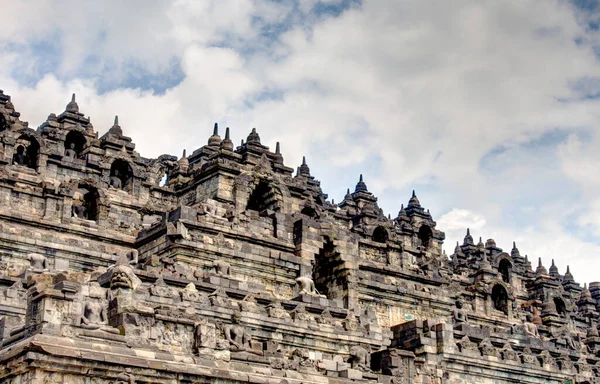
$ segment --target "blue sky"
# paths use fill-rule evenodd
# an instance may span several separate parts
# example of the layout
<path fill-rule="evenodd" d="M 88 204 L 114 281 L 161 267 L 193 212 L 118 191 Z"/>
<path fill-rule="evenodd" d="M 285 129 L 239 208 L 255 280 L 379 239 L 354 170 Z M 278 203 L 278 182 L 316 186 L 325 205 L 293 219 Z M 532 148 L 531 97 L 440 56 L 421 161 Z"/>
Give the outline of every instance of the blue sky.
<path fill-rule="evenodd" d="M 49 113 L 60 113 L 75 91 L 80 107 L 101 134 L 109 128 L 116 113 L 126 134 L 133 138 L 141 155 L 148 157 L 192 151 L 207 142 L 214 122 L 231 127 L 234 142 L 239 142 L 255 126 L 267 146 L 280 141 L 287 166 L 297 167 L 303 155 L 330 197 L 340 202 L 347 188 L 353 189 L 360 173 L 386 213 L 395 216 L 413 189 L 447 235 L 446 248 L 450 254 L 469 226 L 476 237 L 495 238 L 499 246 L 509 250 L 513 239 L 530 259 L 541 257 L 548 267 L 552 258 L 563 272 L 568 264 L 578 281 L 600 281 L 600 197 L 599 154 L 600 102 L 600 7 L 595 0 L 449 1 L 269 1 L 265 0 L 84 2 L 35 0 L 8 3 L 2 13 L 0 88 L 12 96 L 16 107 L 33 127 L 42 123 Z"/>

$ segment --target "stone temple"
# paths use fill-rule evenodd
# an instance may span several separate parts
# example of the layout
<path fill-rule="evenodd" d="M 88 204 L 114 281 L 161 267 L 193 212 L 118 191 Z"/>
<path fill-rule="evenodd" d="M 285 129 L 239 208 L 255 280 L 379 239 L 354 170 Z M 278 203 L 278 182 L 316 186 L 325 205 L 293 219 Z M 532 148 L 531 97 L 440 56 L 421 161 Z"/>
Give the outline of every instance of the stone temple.
<path fill-rule="evenodd" d="M 412 383 L 419 384 L 466 383 L 600 383 L 600 282 L 581 287 L 568 270 L 562 275 L 553 264 L 547 270 L 539 260 L 534 270 L 527 256 L 522 256 L 514 243 L 507 253 L 491 239 L 475 241 L 469 231 L 450 257 L 441 251 L 444 234 L 414 193 L 395 218 L 385 217 L 363 179 L 337 204 L 327 198 L 305 161 L 296 171 L 286 165 L 278 144 L 274 152 L 264 145 L 254 128 L 240 146 L 233 145 L 227 128 L 222 138 L 216 125 L 206 145 L 181 158 L 165 155 L 153 159 L 140 156 L 116 117 L 113 127 L 100 137 L 73 97 L 60 115 L 51 114 L 38 129 L 30 129 L 7 96 L 0 90 L 0 383 L 37 383 Z"/>

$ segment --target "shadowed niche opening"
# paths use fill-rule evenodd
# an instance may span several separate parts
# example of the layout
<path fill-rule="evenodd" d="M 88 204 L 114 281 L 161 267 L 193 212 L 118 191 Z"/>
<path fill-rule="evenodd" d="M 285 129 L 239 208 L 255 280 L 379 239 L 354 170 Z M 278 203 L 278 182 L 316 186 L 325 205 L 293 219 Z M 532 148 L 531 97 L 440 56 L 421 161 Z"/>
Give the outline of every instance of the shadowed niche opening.
<path fill-rule="evenodd" d="M 35 138 L 24 135 L 17 139 L 15 147 L 15 153 L 13 156 L 13 164 L 21 165 L 32 169 L 36 169 L 38 164 L 38 159 L 40 146 Z"/>
<path fill-rule="evenodd" d="M 320 248 L 319 253 L 315 255 L 312 277 L 318 292 L 330 298 L 338 298 L 340 291 L 337 287 L 344 284 L 338 279 L 335 272 L 340 264 L 339 253 L 336 252 L 334 242 L 328 237 L 324 235 L 324 242 L 322 248 Z"/>
<path fill-rule="evenodd" d="M 270 209 L 274 211 L 278 211 L 279 207 L 276 190 L 272 187 L 265 181 L 261 181 L 255 188 L 250 195 L 246 208 L 246 210 L 252 210 L 261 212 L 267 209 Z"/>
<path fill-rule="evenodd" d="M 372 240 L 379 243 L 385 243 L 388 241 L 389 237 L 387 230 L 383 227 L 379 226 L 373 231 Z"/>
<path fill-rule="evenodd" d="M 67 135 L 65 141 L 65 156 L 72 158 L 79 158 L 82 152 L 85 147 L 87 142 L 83 134 L 77 131 L 70 131 Z"/>
<path fill-rule="evenodd" d="M 317 217 L 317 213 L 314 208 L 308 207 L 306 207 L 302 209 L 300 213 L 307 216 L 311 218 L 315 218 Z"/>
<path fill-rule="evenodd" d="M 498 269 L 503 281 L 506 283 L 510 283 L 511 277 L 512 264 L 508 261 L 508 260 L 504 259 L 500 261 Z"/>
<path fill-rule="evenodd" d="M 501 284 L 497 284 L 493 287 L 491 296 L 494 308 L 499 311 L 503 312 L 504 314 L 508 315 L 508 294 L 505 288 Z"/>
<path fill-rule="evenodd" d="M 131 167 L 127 161 L 121 159 L 117 159 L 111 164 L 110 179 L 110 186 L 118 189 L 122 189 L 127 191 L 131 191 L 132 187 L 132 179 L 133 173 Z"/>
<path fill-rule="evenodd" d="M 73 198 L 72 213 L 73 217 L 96 221 L 98 220 L 98 207 L 99 195 L 97 190 L 93 187 L 85 185 L 79 185 L 79 186 Z"/>
<path fill-rule="evenodd" d="M 9 126 L 9 125 L 6 119 L 3 114 L 0 113 L 0 132 L 7 130 L 8 130 Z"/>
<path fill-rule="evenodd" d="M 432 231 L 430 227 L 425 225 L 422 225 L 419 230 L 418 234 L 418 238 L 421 246 L 425 247 L 426 249 L 430 247 L 433 235 Z"/>
<path fill-rule="evenodd" d="M 561 298 L 555 297 L 553 300 L 558 314 L 563 317 L 567 315 L 566 305 L 564 301 Z"/>

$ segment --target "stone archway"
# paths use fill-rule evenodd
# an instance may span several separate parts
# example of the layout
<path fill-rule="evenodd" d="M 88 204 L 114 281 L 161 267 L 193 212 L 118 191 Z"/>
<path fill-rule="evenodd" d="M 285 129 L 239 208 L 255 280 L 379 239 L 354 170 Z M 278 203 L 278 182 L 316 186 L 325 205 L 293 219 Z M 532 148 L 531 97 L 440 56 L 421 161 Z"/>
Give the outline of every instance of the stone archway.
<path fill-rule="evenodd" d="M 76 130 L 72 130 L 66 135 L 65 142 L 65 151 L 64 156 L 71 158 L 78 158 L 81 154 L 87 143 L 87 141 L 82 133 Z"/>
<path fill-rule="evenodd" d="M 275 211 L 279 211 L 281 208 L 281 192 L 269 182 L 265 180 L 260 180 L 250 194 L 246 206 L 246 210 L 251 210 L 261 212 L 268 209 Z"/>
<path fill-rule="evenodd" d="M 491 293 L 491 297 L 493 308 L 507 315 L 509 314 L 509 307 L 508 303 L 509 299 L 508 293 L 505 287 L 501 284 L 496 284 L 493 288 Z"/>
<path fill-rule="evenodd" d="M 501 259 L 498 266 L 498 271 L 500 274 L 503 281 L 508 284 L 511 282 L 512 263 L 506 259 Z"/>
<path fill-rule="evenodd" d="M 133 171 L 131 165 L 126 161 L 122 159 L 115 159 L 111 165 L 109 185 L 113 187 L 118 189 L 122 189 L 128 191 L 132 191 L 133 177 Z"/>
<path fill-rule="evenodd" d="M 16 141 L 15 148 L 15 152 L 13 156 L 13 164 L 27 167 L 33 169 L 37 169 L 40 151 L 40 145 L 37 139 L 30 135 L 22 134 Z"/>
<path fill-rule="evenodd" d="M 377 226 L 373 232 L 372 236 L 372 240 L 379 243 L 385 243 L 387 242 L 389 238 L 389 234 L 386 228 L 382 226 Z"/>
<path fill-rule="evenodd" d="M 418 238 L 420 242 L 420 245 L 427 249 L 430 247 L 432 238 L 433 238 L 433 232 L 429 226 L 425 225 L 421 225 L 418 232 Z"/>

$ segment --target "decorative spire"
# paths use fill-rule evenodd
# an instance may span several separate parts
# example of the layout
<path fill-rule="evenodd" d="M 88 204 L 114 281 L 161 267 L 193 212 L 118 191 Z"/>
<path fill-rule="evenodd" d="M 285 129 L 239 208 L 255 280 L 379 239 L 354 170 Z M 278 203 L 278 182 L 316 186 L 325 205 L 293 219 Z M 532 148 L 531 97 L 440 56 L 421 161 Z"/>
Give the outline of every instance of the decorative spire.
<path fill-rule="evenodd" d="M 178 160 L 179 170 L 181 174 L 187 174 L 189 169 L 189 161 L 186 155 L 186 149 L 183 149 L 183 153 L 181 158 Z"/>
<path fill-rule="evenodd" d="M 79 113 L 79 109 L 78 105 L 76 101 L 76 96 L 73 92 L 71 101 L 67 104 L 66 108 L 66 112 L 75 113 Z"/>
<path fill-rule="evenodd" d="M 275 163 L 283 164 L 283 157 L 280 150 L 280 143 L 278 142 L 276 142 L 275 158 L 274 159 Z"/>
<path fill-rule="evenodd" d="M 403 204 L 401 204 L 401 208 L 399 212 L 398 217 L 400 217 L 407 216 L 406 211 Z"/>
<path fill-rule="evenodd" d="M 301 165 L 299 168 L 299 175 L 301 176 L 310 177 L 310 169 L 306 163 L 306 161 L 305 156 L 303 156 Z"/>
<path fill-rule="evenodd" d="M 466 236 L 465 236 L 463 245 L 474 245 L 474 241 L 473 238 L 470 233 L 470 229 L 468 227 L 467 230 Z"/>
<path fill-rule="evenodd" d="M 492 267 L 490 262 L 485 253 L 483 253 L 482 261 L 480 267 L 482 270 L 491 271 L 492 269 Z"/>
<path fill-rule="evenodd" d="M 484 249 L 484 245 L 482 241 L 482 237 L 480 235 L 479 239 L 479 243 L 478 241 L 477 247 L 481 249 Z"/>
<path fill-rule="evenodd" d="M 412 192 L 412 195 L 408 203 L 408 208 L 417 207 L 421 207 L 420 202 L 417 197 L 414 189 Z"/>
<path fill-rule="evenodd" d="M 358 192 L 368 192 L 368 189 L 366 184 L 364 183 L 362 174 L 360 174 L 359 181 L 356 186 L 355 189 L 355 193 Z"/>
<path fill-rule="evenodd" d="M 539 276 L 544 275 L 548 275 L 548 273 L 547 269 L 543 266 L 542 261 L 540 256 L 538 259 L 538 266 L 536 270 L 536 275 Z"/>
<path fill-rule="evenodd" d="M 496 248 L 496 243 L 494 239 L 490 238 L 491 239 L 487 239 L 485 244 L 485 248 Z"/>
<path fill-rule="evenodd" d="M 221 148 L 225 150 L 232 151 L 233 151 L 233 143 L 230 138 L 230 131 L 229 127 L 226 127 L 225 138 L 221 143 Z"/>
<path fill-rule="evenodd" d="M 218 123 L 215 122 L 213 131 L 213 135 L 208 139 L 208 146 L 219 146 L 221 143 L 221 139 L 218 133 Z"/>
<path fill-rule="evenodd" d="M 513 258 L 520 257 L 520 253 L 517 247 L 516 248 L 516 243 L 517 242 L 513 241 L 513 246 L 511 252 L 511 257 Z"/>
<path fill-rule="evenodd" d="M 352 200 L 352 196 L 350 192 L 350 189 L 348 188 L 346 193 L 344 197 L 344 201 L 347 201 Z"/>
<path fill-rule="evenodd" d="M 109 133 L 111 134 L 119 137 L 123 136 L 123 132 L 122 129 L 119 124 L 118 115 L 115 115 L 113 126 L 109 129 Z"/>
<path fill-rule="evenodd" d="M 563 281 L 566 282 L 574 282 L 574 278 L 570 271 L 570 268 L 568 264 L 567 267 L 566 272 L 563 278 Z"/>
<path fill-rule="evenodd" d="M 252 128 L 252 130 L 250 134 L 248 135 L 247 139 L 247 143 L 249 144 L 251 143 L 260 144 L 260 138 L 256 130 L 256 128 Z"/>
<path fill-rule="evenodd" d="M 587 283 L 584 283 L 584 286 L 580 296 L 581 299 L 588 299 L 586 298 L 592 299 L 591 294 L 587 286 Z"/>
<path fill-rule="evenodd" d="M 559 272 L 557 267 L 556 267 L 554 259 L 552 259 L 551 267 L 549 269 L 549 273 L 552 277 L 556 278 L 559 276 Z"/>

